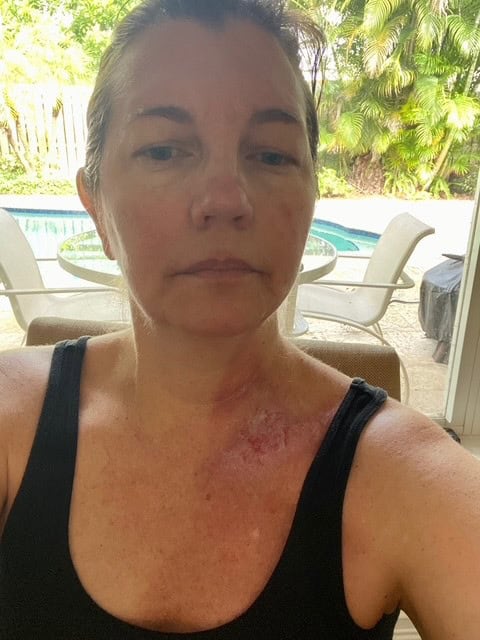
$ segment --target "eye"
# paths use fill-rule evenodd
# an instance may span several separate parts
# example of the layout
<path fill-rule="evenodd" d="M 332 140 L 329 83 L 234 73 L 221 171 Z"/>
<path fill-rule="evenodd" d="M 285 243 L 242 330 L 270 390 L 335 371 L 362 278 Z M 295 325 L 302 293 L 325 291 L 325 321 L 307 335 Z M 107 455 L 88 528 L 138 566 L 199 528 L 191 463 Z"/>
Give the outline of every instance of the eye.
<path fill-rule="evenodd" d="M 275 151 L 262 151 L 255 154 L 254 155 L 260 162 L 269 166 L 276 167 L 280 167 L 297 164 L 294 158 L 287 154 Z"/>
<path fill-rule="evenodd" d="M 167 145 L 158 145 L 143 150 L 140 153 L 150 159 L 162 162 L 166 162 L 180 157 L 185 157 L 188 155 L 185 151 L 175 147 Z"/>

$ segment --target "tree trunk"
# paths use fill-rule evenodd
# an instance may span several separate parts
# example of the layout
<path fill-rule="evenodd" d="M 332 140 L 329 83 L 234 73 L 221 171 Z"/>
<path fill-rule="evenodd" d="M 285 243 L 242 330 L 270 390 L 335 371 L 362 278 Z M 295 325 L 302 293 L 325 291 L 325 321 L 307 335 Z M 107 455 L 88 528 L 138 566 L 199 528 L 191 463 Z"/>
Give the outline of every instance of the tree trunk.
<path fill-rule="evenodd" d="M 5 125 L 4 129 L 6 133 L 9 145 L 12 150 L 28 176 L 32 176 L 35 172 L 34 169 L 21 149 L 17 143 L 13 134 L 13 132 L 9 124 Z"/>

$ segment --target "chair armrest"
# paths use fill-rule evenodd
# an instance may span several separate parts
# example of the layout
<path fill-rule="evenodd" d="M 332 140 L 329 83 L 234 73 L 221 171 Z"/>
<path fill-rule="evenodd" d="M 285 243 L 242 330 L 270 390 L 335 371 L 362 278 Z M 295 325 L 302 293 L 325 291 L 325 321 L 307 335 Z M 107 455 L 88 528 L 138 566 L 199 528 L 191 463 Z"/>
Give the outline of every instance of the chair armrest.
<path fill-rule="evenodd" d="M 399 276 L 402 282 L 392 283 L 366 283 L 362 281 L 354 281 L 332 280 L 320 279 L 309 284 L 331 286 L 362 287 L 367 288 L 378 288 L 395 290 L 396 289 L 407 289 L 415 286 L 415 282 L 404 272 Z"/>
<path fill-rule="evenodd" d="M 337 252 L 337 258 L 354 259 L 371 259 L 371 252 L 362 252 L 358 251 L 360 252 Z"/>
<path fill-rule="evenodd" d="M 27 295 L 46 294 L 52 293 L 56 294 L 71 293 L 76 293 L 116 291 L 115 287 L 71 287 L 67 288 L 51 288 L 29 289 L 0 289 L 0 295 L 9 296 Z"/>

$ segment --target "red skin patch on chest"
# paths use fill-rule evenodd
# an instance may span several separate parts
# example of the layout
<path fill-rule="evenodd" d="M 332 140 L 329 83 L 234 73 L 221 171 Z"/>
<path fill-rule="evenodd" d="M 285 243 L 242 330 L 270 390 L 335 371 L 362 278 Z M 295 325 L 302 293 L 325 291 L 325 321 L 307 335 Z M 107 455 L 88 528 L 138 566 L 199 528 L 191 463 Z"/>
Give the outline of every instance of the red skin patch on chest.
<path fill-rule="evenodd" d="M 240 446 L 246 450 L 245 453 L 248 453 L 248 449 L 251 449 L 251 453 L 260 456 L 268 454 L 270 452 L 278 452 L 287 447 L 290 436 L 291 425 L 288 425 L 286 418 L 279 413 L 265 410 L 258 413 L 245 431 L 240 432 Z"/>
<path fill-rule="evenodd" d="M 295 451 L 299 451 L 313 438 L 318 439 L 319 427 L 319 420 L 299 420 L 280 411 L 260 409 L 248 423 L 237 430 L 233 441 L 224 451 L 220 465 L 225 468 L 250 470 L 254 467 L 262 467 L 268 464 L 278 464 L 282 462 L 286 462 Z"/>

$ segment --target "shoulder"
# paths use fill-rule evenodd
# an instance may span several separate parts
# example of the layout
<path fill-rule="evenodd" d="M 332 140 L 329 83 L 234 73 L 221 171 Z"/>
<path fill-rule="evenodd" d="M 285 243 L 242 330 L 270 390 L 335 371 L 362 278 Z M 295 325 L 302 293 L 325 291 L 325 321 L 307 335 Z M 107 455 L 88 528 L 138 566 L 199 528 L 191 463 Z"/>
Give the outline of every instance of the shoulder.
<path fill-rule="evenodd" d="M 444 473 L 447 468 L 458 465 L 460 459 L 472 464 L 473 468 L 480 468 L 480 464 L 464 449 L 455 442 L 441 427 L 426 416 L 389 398 L 385 404 L 374 416 L 361 438 L 358 452 L 359 464 L 367 460 L 369 464 L 373 464 L 394 483 L 400 481 L 403 486 L 409 479 L 418 480 L 425 475 Z"/>
<path fill-rule="evenodd" d="M 27 347 L 17 350 L 0 352 L 0 509 L 3 514 L 13 499 L 14 487 L 19 484 L 29 453 L 42 407 L 48 379 L 53 347 Z"/>
<path fill-rule="evenodd" d="M 0 352 L 0 415 L 22 415 L 37 400 L 39 395 L 44 393 L 50 368 L 53 347 L 47 346 L 45 347 L 27 347 L 17 350 Z M 3 420 L 1 425 L 5 430 L 5 424 Z"/>
<path fill-rule="evenodd" d="M 361 474 L 362 482 L 367 482 L 367 487 L 378 496 L 384 495 L 386 501 L 401 505 L 405 500 L 415 510 L 423 501 L 432 499 L 438 494 L 449 495 L 453 486 L 457 483 L 466 487 L 471 479 L 474 487 L 476 481 L 480 481 L 480 462 L 447 434 L 444 429 L 422 414 L 389 398 L 384 405 L 375 415 L 360 439 L 353 471 Z"/>
<path fill-rule="evenodd" d="M 480 578 L 480 462 L 427 417 L 393 401 L 388 401 L 371 422 L 361 439 L 352 476 L 354 493 L 361 489 L 363 506 L 367 505 L 368 517 L 376 535 L 376 551 L 386 565 L 390 567 L 398 589 L 399 602 L 425 635 L 440 640 L 454 637 L 477 638 L 480 615 L 477 604 Z"/>

